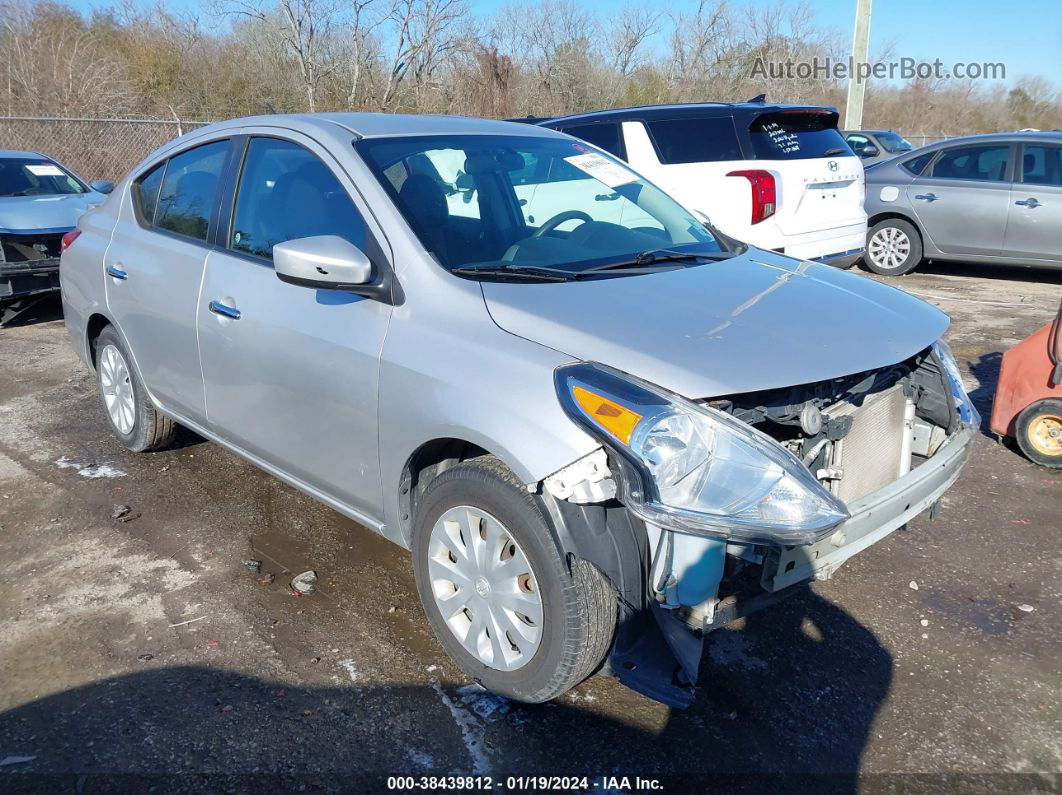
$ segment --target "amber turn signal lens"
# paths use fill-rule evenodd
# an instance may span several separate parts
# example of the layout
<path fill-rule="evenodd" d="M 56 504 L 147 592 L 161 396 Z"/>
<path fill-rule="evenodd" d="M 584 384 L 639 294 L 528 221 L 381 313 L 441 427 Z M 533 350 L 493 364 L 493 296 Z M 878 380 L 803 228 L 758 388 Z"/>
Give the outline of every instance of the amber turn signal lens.
<path fill-rule="evenodd" d="M 642 416 L 609 399 L 605 398 L 576 385 L 572 390 L 574 399 L 587 415 L 597 424 L 623 443 L 628 445 L 632 433 Z"/>

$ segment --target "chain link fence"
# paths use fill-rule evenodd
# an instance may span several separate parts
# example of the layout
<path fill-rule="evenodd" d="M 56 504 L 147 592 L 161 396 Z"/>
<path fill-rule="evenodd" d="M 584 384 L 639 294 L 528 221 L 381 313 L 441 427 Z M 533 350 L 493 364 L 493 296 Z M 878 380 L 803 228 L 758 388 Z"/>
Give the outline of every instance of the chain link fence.
<path fill-rule="evenodd" d="M 162 144 L 209 122 L 147 119 L 112 119 L 0 117 L 0 149 L 21 149 L 35 151 L 56 159 L 87 180 L 100 179 L 118 180 L 137 163 Z M 916 147 L 947 139 L 952 135 L 920 132 L 904 135 Z"/>
<path fill-rule="evenodd" d="M 55 159 L 86 180 L 105 179 L 115 181 L 122 177 L 137 163 L 161 145 L 208 122 L 167 120 L 11 117 L 0 117 L 0 148 L 35 151 Z"/>

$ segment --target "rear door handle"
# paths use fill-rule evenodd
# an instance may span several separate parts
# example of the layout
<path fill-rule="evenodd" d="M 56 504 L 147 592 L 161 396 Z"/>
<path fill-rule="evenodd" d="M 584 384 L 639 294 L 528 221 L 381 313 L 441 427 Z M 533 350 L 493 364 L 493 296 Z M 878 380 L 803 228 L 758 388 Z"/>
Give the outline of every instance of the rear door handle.
<path fill-rule="evenodd" d="M 118 265 L 112 265 L 114 264 L 106 266 L 106 273 L 113 278 L 120 280 L 126 280 L 128 277 L 128 273 Z"/>
<path fill-rule="evenodd" d="M 1014 203 L 1017 205 L 1024 206 L 1031 208 L 1034 208 L 1043 205 L 1036 198 L 1032 197 L 1024 200 L 1018 200 Z"/>
<path fill-rule="evenodd" d="M 236 308 L 223 303 L 217 300 L 210 300 L 208 307 L 211 312 L 230 319 L 237 320 L 241 318 L 241 312 Z"/>
<path fill-rule="evenodd" d="M 929 202 L 933 202 L 938 198 L 935 194 L 931 193 L 924 194 L 917 194 L 913 197 L 917 200 L 923 200 Z"/>

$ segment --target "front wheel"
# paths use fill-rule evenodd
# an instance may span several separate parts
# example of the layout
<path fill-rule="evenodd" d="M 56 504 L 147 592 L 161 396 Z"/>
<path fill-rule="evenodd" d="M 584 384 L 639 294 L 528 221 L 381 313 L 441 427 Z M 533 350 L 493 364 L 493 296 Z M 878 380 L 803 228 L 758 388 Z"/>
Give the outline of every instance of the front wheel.
<path fill-rule="evenodd" d="M 520 701 L 542 702 L 560 695 L 590 675 L 601 663 L 612 641 L 616 620 L 616 598 L 607 579 L 592 565 L 577 558 L 570 564 L 555 542 L 535 499 L 498 459 L 488 456 L 460 463 L 430 482 L 415 511 L 412 548 L 414 572 L 421 601 L 437 638 L 459 667 L 489 690 Z"/>
<path fill-rule="evenodd" d="M 1016 439 L 1023 453 L 1031 460 L 1041 465 L 1054 468 L 1062 468 L 1062 400 L 1054 399 L 1044 399 L 1029 405 L 1018 416 L 1016 423 Z"/>
<path fill-rule="evenodd" d="M 889 218 L 876 223 L 869 231 L 864 262 L 871 271 L 880 275 L 895 276 L 906 274 L 915 269 L 922 260 L 923 250 L 920 235 L 913 225 L 903 219 Z"/>

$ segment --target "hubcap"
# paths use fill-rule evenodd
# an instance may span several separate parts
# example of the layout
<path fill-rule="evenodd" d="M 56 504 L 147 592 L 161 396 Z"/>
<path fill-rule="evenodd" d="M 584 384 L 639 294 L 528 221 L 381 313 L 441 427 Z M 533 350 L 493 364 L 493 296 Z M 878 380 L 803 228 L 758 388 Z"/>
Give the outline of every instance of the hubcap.
<path fill-rule="evenodd" d="M 907 234 L 901 229 L 894 227 L 884 227 L 876 232 L 870 239 L 868 247 L 868 253 L 872 262 L 877 266 L 884 269 L 897 269 L 902 266 L 909 256 L 911 251 L 911 241 Z"/>
<path fill-rule="evenodd" d="M 1036 450 L 1042 454 L 1050 456 L 1057 456 L 1062 455 L 1062 417 L 1050 414 L 1045 414 L 1037 417 L 1030 423 L 1028 436 L 1031 443 Z"/>
<path fill-rule="evenodd" d="M 100 353 L 99 370 L 101 387 L 106 408 L 112 424 L 121 434 L 126 435 L 132 431 L 135 419 L 135 399 L 128 366 L 120 350 L 113 345 L 106 345 Z"/>
<path fill-rule="evenodd" d="M 428 575 L 435 602 L 449 629 L 468 652 L 482 663 L 497 670 L 510 671 L 520 668 L 532 659 L 541 642 L 543 623 L 543 606 L 536 578 L 523 551 L 506 527 L 490 514 L 472 506 L 458 506 L 446 511 L 433 526 L 428 544 Z"/>

